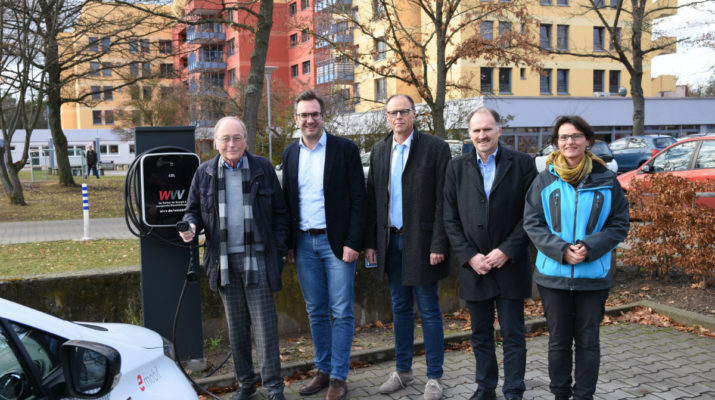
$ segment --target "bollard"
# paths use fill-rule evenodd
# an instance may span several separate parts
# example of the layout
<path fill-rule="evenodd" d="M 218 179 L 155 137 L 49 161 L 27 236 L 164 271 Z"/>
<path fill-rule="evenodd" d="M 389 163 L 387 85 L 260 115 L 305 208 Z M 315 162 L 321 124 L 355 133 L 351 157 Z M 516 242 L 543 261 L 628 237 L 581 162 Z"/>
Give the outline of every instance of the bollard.
<path fill-rule="evenodd" d="M 81 240 L 90 240 L 89 233 L 89 214 L 88 195 L 88 191 L 87 184 L 83 182 L 82 187 L 82 194 L 83 208 L 84 230 L 84 236 Z"/>

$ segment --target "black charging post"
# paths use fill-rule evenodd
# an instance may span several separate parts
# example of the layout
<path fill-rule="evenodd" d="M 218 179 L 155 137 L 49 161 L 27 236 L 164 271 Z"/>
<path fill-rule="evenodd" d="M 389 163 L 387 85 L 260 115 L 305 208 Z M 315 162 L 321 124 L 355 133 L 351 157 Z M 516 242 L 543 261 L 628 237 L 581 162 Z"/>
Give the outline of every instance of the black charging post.
<path fill-rule="evenodd" d="M 182 201 L 185 205 L 189 189 L 185 182 L 167 185 L 160 180 L 183 174 L 180 170 L 187 167 L 175 164 L 187 163 L 183 160 L 189 161 L 195 171 L 199 158 L 195 156 L 194 127 L 136 127 L 135 132 L 136 155 L 157 148 L 169 148 L 169 150 L 158 150 L 162 153 L 180 153 L 182 148 L 191 154 L 169 155 L 146 160 L 156 171 L 143 172 L 138 175 L 136 184 L 141 186 L 150 200 L 136 199 L 138 204 L 148 213 L 143 216 L 143 222 L 157 222 L 151 233 L 168 240 L 164 241 L 149 237 L 140 237 L 141 265 L 141 286 L 144 325 L 167 338 L 175 340 L 179 357 L 184 361 L 203 361 L 200 285 L 190 283 L 186 288 L 176 330 L 177 337 L 173 338 L 172 330 L 177 303 L 185 280 L 190 256 L 193 258 L 192 265 L 198 266 L 198 251 L 190 252 L 188 247 L 172 245 L 171 241 L 183 244 L 179 238 L 175 224 L 180 217 L 177 213 Z M 184 175 L 194 173 L 184 171 Z M 160 204 L 155 204 L 157 196 Z M 175 172 L 172 168 L 179 168 Z"/>

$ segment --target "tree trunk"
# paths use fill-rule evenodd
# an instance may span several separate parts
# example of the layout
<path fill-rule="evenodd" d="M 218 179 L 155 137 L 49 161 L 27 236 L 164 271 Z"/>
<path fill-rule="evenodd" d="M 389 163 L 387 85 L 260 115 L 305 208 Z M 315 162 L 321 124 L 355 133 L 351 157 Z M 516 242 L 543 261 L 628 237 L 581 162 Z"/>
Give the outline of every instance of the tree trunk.
<path fill-rule="evenodd" d="M 446 135 L 445 120 L 444 116 L 446 92 L 447 71 L 446 62 L 446 48 L 447 46 L 445 33 L 441 24 L 437 27 L 437 43 L 439 43 L 436 50 L 437 54 L 436 59 L 437 68 L 436 75 L 437 82 L 435 88 L 434 104 L 430 105 L 432 109 L 434 131 L 434 135 L 444 139 Z M 438 6 L 438 15 L 439 21 L 442 21 L 442 8 Z"/>
<path fill-rule="evenodd" d="M 57 40 L 53 37 L 48 37 L 45 49 L 45 54 L 47 69 L 47 90 L 49 114 L 48 119 L 54 147 L 57 164 L 59 180 L 59 184 L 63 186 L 74 186 L 75 184 L 71 172 L 67 147 L 67 139 L 63 132 L 61 125 L 61 78 Z M 47 24 L 54 23 L 53 16 L 46 16 Z"/>
<path fill-rule="evenodd" d="M 254 48 L 250 58 L 251 62 L 250 74 L 249 74 L 244 103 L 243 121 L 246 126 L 247 143 L 248 147 L 251 151 L 255 151 L 256 137 L 258 126 L 258 111 L 261 100 L 264 80 L 265 63 L 267 55 L 270 34 L 272 26 L 273 0 L 261 0 L 256 32 Z"/>
<path fill-rule="evenodd" d="M 645 104 L 642 86 L 642 72 L 637 74 L 637 72 L 632 75 L 630 80 L 632 100 L 633 100 L 633 136 L 644 135 L 645 115 Z"/>
<path fill-rule="evenodd" d="M 9 148 L 4 151 L 8 154 L 3 154 L 3 161 L 0 165 L 0 181 L 2 182 L 2 186 L 10 204 L 15 205 L 26 205 L 22 186 L 18 174 L 19 168 L 16 169 L 13 165 L 7 165 L 11 157 L 9 157 L 10 150 Z"/>
<path fill-rule="evenodd" d="M 644 56 L 642 46 L 642 39 L 644 23 L 644 15 L 647 2 L 642 0 L 633 1 L 633 35 L 631 39 L 632 57 L 632 71 L 630 71 L 630 78 L 631 94 L 633 102 L 633 136 L 644 135 L 645 109 L 645 105 L 642 85 L 643 73 L 643 62 Z"/>

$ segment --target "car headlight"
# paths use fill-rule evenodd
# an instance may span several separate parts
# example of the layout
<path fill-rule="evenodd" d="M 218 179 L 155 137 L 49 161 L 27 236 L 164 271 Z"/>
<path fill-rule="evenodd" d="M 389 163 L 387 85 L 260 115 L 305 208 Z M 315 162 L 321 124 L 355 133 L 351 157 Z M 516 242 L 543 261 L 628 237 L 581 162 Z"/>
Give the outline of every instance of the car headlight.
<path fill-rule="evenodd" d="M 172 342 L 162 336 L 163 345 L 163 349 L 165 356 L 166 356 L 175 361 L 176 361 L 176 355 L 174 350 L 174 346 Z"/>

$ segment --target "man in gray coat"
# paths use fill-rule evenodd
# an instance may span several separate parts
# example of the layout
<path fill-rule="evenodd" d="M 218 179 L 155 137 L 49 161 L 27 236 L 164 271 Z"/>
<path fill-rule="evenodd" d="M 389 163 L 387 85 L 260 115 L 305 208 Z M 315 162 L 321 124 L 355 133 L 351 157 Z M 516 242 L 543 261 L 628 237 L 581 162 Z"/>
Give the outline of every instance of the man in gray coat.
<path fill-rule="evenodd" d="M 526 193 L 537 173 L 533 159 L 529 155 L 512 150 L 499 144 L 501 133 L 500 118 L 497 112 L 482 106 L 468 116 L 469 134 L 477 151 L 454 159 L 449 163 L 446 175 L 444 209 L 445 228 L 459 265 L 459 296 L 468 302 L 472 326 L 471 340 L 476 360 L 476 380 L 478 387 L 471 400 L 495 400 L 498 372 L 494 338 L 494 310 L 496 306 L 503 340 L 505 378 L 502 390 L 507 400 L 521 399 L 525 388 L 524 380 L 526 356 L 526 346 L 524 334 L 524 299 L 531 295 L 531 264 L 528 239 L 522 225 Z"/>
<path fill-rule="evenodd" d="M 367 187 L 366 257 L 369 263 L 378 263 L 377 273 L 380 280 L 387 274 L 393 307 L 396 361 L 396 369 L 380 388 L 380 393 L 387 394 L 403 388 L 413 381 L 412 364 L 414 333 L 414 302 L 416 298 L 422 321 L 426 356 L 428 380 L 424 392 L 424 399 L 434 400 L 442 398 L 442 387 L 440 381 L 444 356 L 443 329 L 438 293 L 438 281 L 449 275 L 449 243 L 444 229 L 442 213 L 443 191 L 445 170 L 450 158 L 449 146 L 441 139 L 418 131 L 414 126 L 415 111 L 414 102 L 409 96 L 396 94 L 386 102 L 386 114 L 393 132 L 375 145 L 371 153 Z"/>

